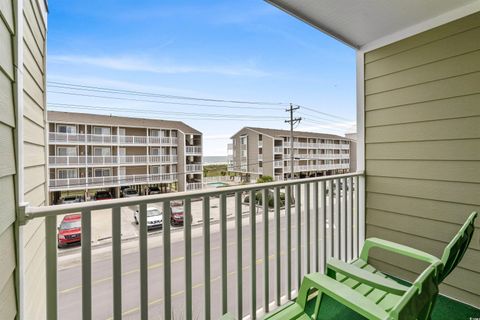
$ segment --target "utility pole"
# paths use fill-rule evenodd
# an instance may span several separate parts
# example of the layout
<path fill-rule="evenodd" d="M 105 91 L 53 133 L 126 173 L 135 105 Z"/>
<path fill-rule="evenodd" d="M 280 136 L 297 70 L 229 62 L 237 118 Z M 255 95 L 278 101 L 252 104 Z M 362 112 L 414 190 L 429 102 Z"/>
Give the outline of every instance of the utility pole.
<path fill-rule="evenodd" d="M 293 107 L 293 103 L 290 103 L 290 107 L 285 111 L 290 113 L 290 118 L 289 120 L 285 120 L 285 123 L 289 123 L 290 125 L 290 170 L 291 174 L 290 176 L 291 180 L 295 180 L 294 167 L 294 141 L 293 130 L 294 124 L 299 123 L 302 119 L 301 117 L 295 118 L 293 116 L 294 111 L 299 109 L 300 107 L 299 106 Z"/>

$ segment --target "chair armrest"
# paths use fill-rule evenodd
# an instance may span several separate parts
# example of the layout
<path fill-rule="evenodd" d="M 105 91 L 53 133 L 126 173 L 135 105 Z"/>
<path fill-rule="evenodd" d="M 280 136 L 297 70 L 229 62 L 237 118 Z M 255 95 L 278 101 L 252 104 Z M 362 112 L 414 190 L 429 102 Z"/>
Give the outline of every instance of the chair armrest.
<path fill-rule="evenodd" d="M 402 255 L 432 264 L 441 261 L 438 258 L 425 252 L 403 245 L 390 241 L 377 238 L 370 238 L 366 239 L 359 258 L 365 261 L 368 261 L 369 251 L 372 248 L 379 248 L 398 254 Z"/>
<path fill-rule="evenodd" d="M 331 270 L 345 275 L 350 278 L 367 285 L 380 290 L 397 295 L 402 295 L 410 288 L 400 284 L 392 280 L 373 273 L 365 270 L 353 265 L 344 262 L 336 259 L 330 258 L 327 263 L 327 270 Z"/>
<path fill-rule="evenodd" d="M 383 309 L 367 298 L 344 284 L 333 279 L 325 275 L 318 273 L 313 273 L 305 276 L 302 285 L 302 289 L 305 288 L 304 292 L 308 292 L 310 288 L 316 288 L 319 292 L 319 294 L 325 294 L 347 307 L 367 318 L 371 320 L 384 319 L 388 319 L 388 313 Z M 305 297 L 301 296 L 297 299 L 298 303 L 302 304 Z M 318 317 L 318 314 L 314 314 L 313 318 Z M 299 298 L 302 301 L 298 301 Z"/>

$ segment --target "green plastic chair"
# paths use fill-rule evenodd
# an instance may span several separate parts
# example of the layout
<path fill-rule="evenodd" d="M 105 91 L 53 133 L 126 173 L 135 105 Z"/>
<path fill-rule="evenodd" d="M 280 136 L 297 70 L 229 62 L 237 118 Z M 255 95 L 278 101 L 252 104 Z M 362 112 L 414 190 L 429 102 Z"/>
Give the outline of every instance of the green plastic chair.
<path fill-rule="evenodd" d="M 288 303 L 264 317 L 271 320 L 288 319 L 317 319 L 323 296 L 327 295 L 359 314 L 369 319 L 429 319 L 438 293 L 438 285 L 449 275 L 462 259 L 472 238 L 474 227 L 474 223 L 477 213 L 473 212 L 457 234 L 445 249 L 441 259 L 419 250 L 389 241 L 376 238 L 369 238 L 365 242 L 359 258 L 349 263 L 334 259 L 329 259 L 327 266 L 327 274 L 314 273 L 306 275 L 303 280 L 297 299 Z M 370 249 L 375 247 L 425 262 L 429 265 L 417 278 L 411 286 L 406 286 L 391 279 L 377 270 L 368 263 Z M 313 289 L 317 291 L 313 316 L 311 317 L 305 313 L 308 297 Z M 233 317 L 226 315 L 225 319 L 233 319 Z"/>
<path fill-rule="evenodd" d="M 392 242 L 375 238 L 370 238 L 366 240 L 361 252 L 359 258 L 348 263 L 332 258 L 327 262 L 327 275 L 332 278 L 345 284 L 355 290 L 360 291 L 366 296 L 374 300 L 378 296 L 382 296 L 381 301 L 382 307 L 389 310 L 395 307 L 403 297 L 404 293 L 408 290 L 407 286 L 402 285 L 391 279 L 377 270 L 368 263 L 370 249 L 376 247 L 392 252 L 428 263 L 428 264 L 437 266 L 435 272 L 437 277 L 435 280 L 437 286 L 449 275 L 462 259 L 472 238 L 474 230 L 474 222 L 477 216 L 477 212 L 472 212 L 460 230 L 445 248 L 441 259 L 419 250 Z M 422 311 L 420 319 L 429 319 L 434 304 L 436 299 L 436 294 Z M 438 260 L 442 263 L 437 264 Z"/>

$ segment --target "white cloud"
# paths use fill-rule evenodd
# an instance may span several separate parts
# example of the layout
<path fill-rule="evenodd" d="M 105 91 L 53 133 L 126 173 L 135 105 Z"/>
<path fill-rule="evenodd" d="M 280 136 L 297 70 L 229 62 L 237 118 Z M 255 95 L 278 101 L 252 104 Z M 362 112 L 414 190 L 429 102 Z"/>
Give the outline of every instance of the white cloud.
<path fill-rule="evenodd" d="M 141 56 L 98 56 L 76 55 L 49 55 L 49 63 L 61 63 L 87 65 L 116 70 L 125 71 L 146 72 L 164 74 L 179 74 L 198 73 L 234 76 L 265 77 L 270 74 L 255 67 L 251 61 L 246 64 L 214 65 L 199 65 L 183 64 L 172 61 L 158 59 L 154 61 L 149 58 Z"/>

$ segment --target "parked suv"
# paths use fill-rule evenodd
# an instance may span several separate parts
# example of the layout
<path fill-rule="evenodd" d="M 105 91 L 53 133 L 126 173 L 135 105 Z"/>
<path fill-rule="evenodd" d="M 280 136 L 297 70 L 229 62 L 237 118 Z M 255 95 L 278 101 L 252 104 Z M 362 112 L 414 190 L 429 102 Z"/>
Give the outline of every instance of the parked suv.
<path fill-rule="evenodd" d="M 147 229 L 149 230 L 155 228 L 162 228 L 163 222 L 163 213 L 158 210 L 157 208 L 153 207 L 147 207 Z M 134 219 L 136 224 L 138 225 L 140 220 L 139 213 L 137 209 L 134 213 Z"/>
<path fill-rule="evenodd" d="M 111 199 L 113 198 L 110 192 L 105 190 L 100 190 L 102 191 L 97 191 L 94 196 L 95 200 L 104 200 Z"/>
<path fill-rule="evenodd" d="M 81 202 L 84 200 L 81 197 L 77 196 L 66 196 L 62 198 L 61 198 L 58 200 L 58 204 L 69 204 Z"/>
<path fill-rule="evenodd" d="M 152 187 L 148 187 L 148 195 L 160 194 L 161 192 L 162 191 L 158 188 L 160 187 L 154 186 L 150 186 Z"/>
<path fill-rule="evenodd" d="M 139 195 L 138 191 L 132 188 L 126 188 L 122 190 L 122 197 L 134 197 L 139 196 Z"/>
<path fill-rule="evenodd" d="M 82 242 L 81 241 L 81 214 L 72 214 L 64 216 L 64 217 L 58 229 L 57 240 L 58 244 L 58 248 L 62 248 L 68 245 Z"/>

